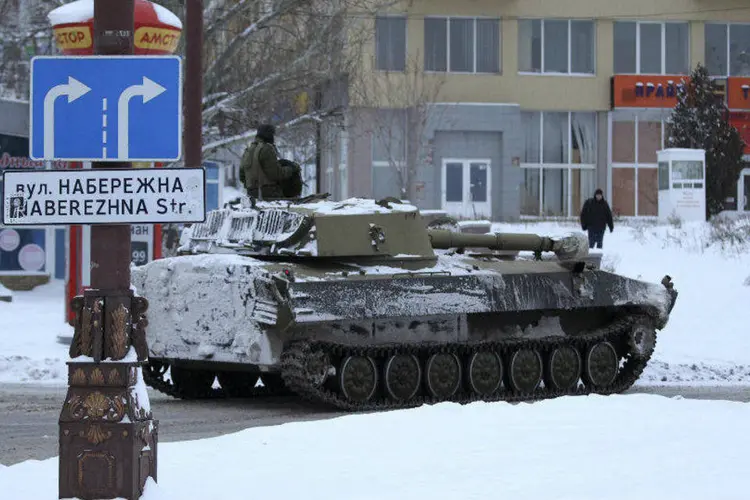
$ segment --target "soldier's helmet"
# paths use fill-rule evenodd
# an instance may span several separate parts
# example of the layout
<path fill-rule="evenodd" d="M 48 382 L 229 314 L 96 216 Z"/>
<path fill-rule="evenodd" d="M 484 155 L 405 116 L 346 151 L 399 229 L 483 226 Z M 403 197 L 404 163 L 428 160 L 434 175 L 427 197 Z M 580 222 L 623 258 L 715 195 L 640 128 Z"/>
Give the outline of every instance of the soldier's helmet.
<path fill-rule="evenodd" d="M 257 128 L 256 135 L 257 137 L 262 139 L 267 142 L 272 143 L 274 142 L 275 131 L 275 127 L 270 124 L 262 124 Z"/>

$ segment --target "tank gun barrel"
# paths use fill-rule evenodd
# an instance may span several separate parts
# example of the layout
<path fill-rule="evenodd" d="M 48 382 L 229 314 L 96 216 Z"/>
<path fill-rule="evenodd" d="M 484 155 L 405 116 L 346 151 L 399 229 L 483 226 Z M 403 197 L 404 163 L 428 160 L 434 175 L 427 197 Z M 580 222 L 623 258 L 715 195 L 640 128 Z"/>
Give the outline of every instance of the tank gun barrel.
<path fill-rule="evenodd" d="M 471 247 L 486 248 L 490 250 L 547 252 L 554 252 L 560 260 L 566 260 L 582 258 L 588 255 L 588 240 L 581 234 L 568 236 L 557 239 L 534 234 L 516 233 L 494 233 L 480 234 L 460 233 L 444 230 L 430 229 L 428 232 L 433 249 L 445 249 L 465 247 Z"/>

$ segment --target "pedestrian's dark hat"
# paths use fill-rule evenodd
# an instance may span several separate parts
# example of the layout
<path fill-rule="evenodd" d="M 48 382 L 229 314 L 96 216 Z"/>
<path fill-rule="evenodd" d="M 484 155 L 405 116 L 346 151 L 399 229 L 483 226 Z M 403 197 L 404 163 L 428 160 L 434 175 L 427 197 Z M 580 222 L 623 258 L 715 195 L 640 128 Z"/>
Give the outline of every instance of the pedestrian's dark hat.
<path fill-rule="evenodd" d="M 597 189 L 595 192 L 595 197 L 598 193 L 599 194 L 603 196 L 603 192 L 602 189 Z"/>

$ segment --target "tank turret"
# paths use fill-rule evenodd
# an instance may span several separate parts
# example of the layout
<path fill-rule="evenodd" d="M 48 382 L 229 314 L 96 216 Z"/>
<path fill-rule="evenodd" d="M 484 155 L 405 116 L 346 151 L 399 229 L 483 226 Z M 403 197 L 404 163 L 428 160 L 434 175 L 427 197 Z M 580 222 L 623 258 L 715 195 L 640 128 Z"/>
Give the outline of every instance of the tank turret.
<path fill-rule="evenodd" d="M 241 210 L 226 209 L 210 212 L 205 223 L 195 225 L 186 233 L 181 253 L 223 253 L 230 250 L 239 254 L 259 258 L 283 257 L 348 260 L 369 264 L 386 264 L 405 268 L 428 267 L 438 262 L 434 249 L 453 249 L 477 248 L 500 251 L 530 251 L 539 256 L 544 252 L 552 252 L 561 260 L 582 259 L 588 255 L 588 240 L 581 234 L 556 239 L 532 234 L 511 234 L 503 233 L 473 234 L 459 233 L 443 229 L 431 229 L 424 222 L 418 209 L 413 206 L 390 200 L 373 200 L 351 199 L 340 202 L 318 202 L 293 204 L 280 202 L 263 204 Z"/>

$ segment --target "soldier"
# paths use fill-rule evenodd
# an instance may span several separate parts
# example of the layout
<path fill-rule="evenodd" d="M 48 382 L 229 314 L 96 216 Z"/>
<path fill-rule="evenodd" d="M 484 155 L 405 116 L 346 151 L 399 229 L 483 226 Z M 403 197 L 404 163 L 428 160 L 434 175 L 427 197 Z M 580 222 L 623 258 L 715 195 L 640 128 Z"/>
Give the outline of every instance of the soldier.
<path fill-rule="evenodd" d="M 250 197 L 262 200 L 270 200 L 297 197 L 301 192 L 301 169 L 296 163 L 278 158 L 278 151 L 274 143 L 275 128 L 267 123 L 258 127 L 255 139 L 244 152 L 240 167 L 240 180 L 245 186 Z"/>

